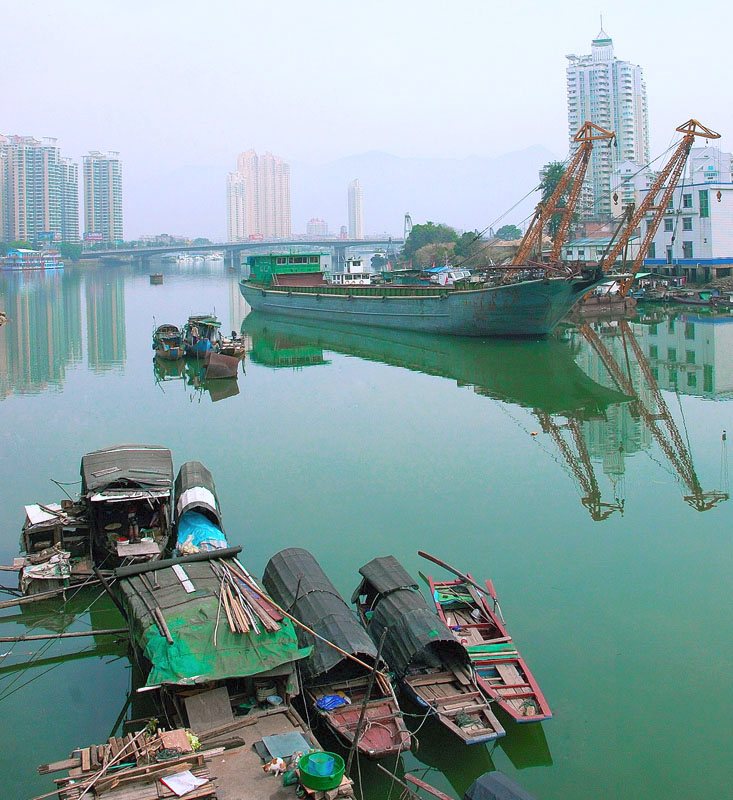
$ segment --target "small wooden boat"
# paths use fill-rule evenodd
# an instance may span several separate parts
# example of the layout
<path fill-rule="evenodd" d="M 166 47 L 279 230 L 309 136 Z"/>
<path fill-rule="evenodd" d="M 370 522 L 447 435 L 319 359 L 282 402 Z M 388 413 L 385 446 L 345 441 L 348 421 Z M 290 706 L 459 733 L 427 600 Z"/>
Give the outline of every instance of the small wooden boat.
<path fill-rule="evenodd" d="M 175 532 L 176 536 L 175 555 L 183 556 L 227 547 L 219 503 L 212 474 L 203 464 L 197 461 L 189 461 L 182 465 L 177 475 L 174 488 L 175 496 Z"/>
<path fill-rule="evenodd" d="M 171 451 L 165 448 L 146 445 L 122 444 L 83 455 L 81 466 L 81 497 L 86 506 L 89 520 L 93 556 L 96 562 L 107 560 L 108 565 L 158 559 L 167 548 L 171 534 L 173 474 Z"/>
<path fill-rule="evenodd" d="M 224 355 L 240 358 L 244 357 L 246 351 L 244 337 L 242 334 L 237 334 L 237 331 L 232 331 L 229 337 L 223 336 L 221 339 L 219 352 Z"/>
<path fill-rule="evenodd" d="M 149 275 L 150 285 L 159 285 L 163 284 L 163 273 L 153 273 Z"/>
<path fill-rule="evenodd" d="M 347 745 L 351 745 L 356 735 L 363 708 L 364 718 L 358 733 L 358 749 L 361 754 L 376 759 L 410 749 L 411 741 L 389 678 L 377 672 L 371 682 L 373 668 L 384 669 L 384 663 L 377 661 L 376 647 L 311 553 L 301 548 L 288 548 L 274 555 L 265 567 L 262 584 L 275 602 L 325 639 L 330 645 L 299 627 L 298 636 L 300 647 L 313 646 L 312 653 L 302 664 L 304 700 Z"/>
<path fill-rule="evenodd" d="M 152 346 L 156 356 L 157 357 L 164 360 L 176 360 L 181 359 L 184 355 L 184 346 L 182 334 L 177 326 L 170 324 L 164 324 L 157 327 L 154 332 Z"/>
<path fill-rule="evenodd" d="M 191 315 L 183 328 L 183 333 L 186 355 L 199 358 L 203 358 L 209 351 L 220 352 L 221 336 L 220 330 L 221 323 L 214 314 Z"/>
<path fill-rule="evenodd" d="M 482 690 L 492 698 L 515 720 L 520 723 L 541 721 L 551 718 L 552 713 L 536 681 L 507 631 L 492 582 L 487 580 L 483 588 L 468 574 L 464 575 L 446 563 L 419 550 L 419 555 L 460 576 L 456 580 L 436 581 L 429 577 L 430 589 L 438 614 L 467 652 Z"/>
<path fill-rule="evenodd" d="M 416 583 L 392 555 L 374 559 L 359 569 L 363 579 L 351 598 L 364 625 L 375 644 L 384 639 L 382 649 L 384 659 L 407 695 L 467 744 L 486 742 L 506 734 L 491 708 L 490 702 L 477 682 L 466 651 L 440 618 L 429 608 Z"/>

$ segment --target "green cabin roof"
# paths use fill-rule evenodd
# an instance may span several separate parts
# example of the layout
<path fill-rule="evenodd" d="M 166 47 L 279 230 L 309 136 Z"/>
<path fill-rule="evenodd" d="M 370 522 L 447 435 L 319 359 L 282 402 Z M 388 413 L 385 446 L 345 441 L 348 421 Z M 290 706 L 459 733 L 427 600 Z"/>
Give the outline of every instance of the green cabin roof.
<path fill-rule="evenodd" d="M 181 563 L 196 591 L 187 593 L 171 566 L 156 571 L 158 588 L 150 592 L 145 584 L 153 584 L 153 573 L 147 573 L 145 582 L 137 575 L 120 578 L 119 585 L 128 615 L 132 639 L 152 666 L 146 682 L 150 686 L 161 684 L 190 685 L 230 678 L 251 676 L 306 657 L 310 654 L 311 647 L 300 648 L 293 623 L 286 618 L 281 621 L 279 631 L 268 633 L 260 624 L 260 633 L 232 633 L 223 610 L 219 610 L 219 579 L 215 574 L 209 561 Z M 173 639 L 173 644 L 169 644 L 161 633 L 142 599 L 141 594 L 151 607 L 159 606 Z M 214 647 L 215 628 L 217 643 Z"/>

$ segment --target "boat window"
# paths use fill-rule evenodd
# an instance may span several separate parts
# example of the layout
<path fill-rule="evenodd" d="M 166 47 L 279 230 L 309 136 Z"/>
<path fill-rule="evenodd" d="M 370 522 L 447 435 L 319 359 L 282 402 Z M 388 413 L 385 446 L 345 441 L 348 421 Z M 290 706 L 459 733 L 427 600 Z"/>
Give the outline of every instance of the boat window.
<path fill-rule="evenodd" d="M 315 263 L 315 264 L 319 263 L 319 257 L 317 256 L 310 256 L 309 259 L 310 263 Z"/>
<path fill-rule="evenodd" d="M 285 264 L 287 260 L 286 259 L 285 257 L 278 257 L 277 260 L 277 264 Z"/>

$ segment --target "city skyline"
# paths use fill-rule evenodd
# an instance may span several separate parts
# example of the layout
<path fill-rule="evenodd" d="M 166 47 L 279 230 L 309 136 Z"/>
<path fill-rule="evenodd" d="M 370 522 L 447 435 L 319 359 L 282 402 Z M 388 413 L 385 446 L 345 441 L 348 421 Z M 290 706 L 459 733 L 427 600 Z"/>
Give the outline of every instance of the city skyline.
<path fill-rule="evenodd" d="M 250 237 L 271 238 L 285 238 L 291 235 L 290 174 L 290 165 L 282 158 L 274 155 L 268 151 L 259 156 L 253 148 L 238 155 L 236 171 L 227 175 L 227 241 L 234 242 L 247 241 Z"/>
<path fill-rule="evenodd" d="M 199 234 L 225 238 L 225 197 L 212 175 L 232 170 L 231 158 L 245 143 L 262 153 L 266 148 L 283 156 L 293 168 L 319 166 L 356 154 L 387 153 L 397 158 L 490 159 L 540 145 L 550 153 L 532 167 L 534 174 L 550 158 L 564 158 L 567 152 L 566 53 L 583 53 L 599 27 L 597 11 L 576 0 L 564 3 L 562 11 L 526 0 L 505 8 L 467 0 L 460 15 L 430 0 L 417 18 L 407 4 L 378 4 L 385 14 L 363 15 L 339 3 L 318 1 L 310 13 L 296 3 L 281 2 L 267 6 L 225 8 L 216 2 L 204 11 L 176 6 L 164 0 L 138 14 L 134 3 L 117 10 L 112 27 L 74 0 L 62 8 L 46 0 L 35 0 L 34 60 L 28 61 L 22 37 L 11 37 L 4 49 L 6 67 L 2 75 L 4 131 L 56 136 L 65 153 L 79 162 L 89 146 L 125 153 L 125 223 L 130 235 L 193 228 L 198 216 L 203 218 Z M 620 55 L 643 66 L 649 101 L 651 155 L 664 151 L 677 124 L 694 116 L 724 134 L 723 149 L 732 150 L 733 110 L 720 99 L 727 96 L 725 53 L 709 47 L 704 62 L 671 57 L 669 45 L 706 15 L 714 19 L 725 12 L 722 4 L 703 0 L 693 8 L 671 0 L 662 15 L 656 7 L 620 0 L 603 20 Z M 506 186 L 492 184 L 484 189 L 488 199 L 466 226 L 491 223 L 494 209 L 511 207 L 532 185 L 510 195 Z M 298 44 L 305 40 L 334 44 L 344 35 L 361 55 L 333 70 L 331 46 L 322 47 L 303 65 Z M 300 230 L 314 213 L 336 222 L 337 217 L 318 201 L 301 213 L 293 196 L 293 221 Z M 360 121 L 349 125 L 284 124 L 284 119 L 312 119 L 317 85 L 319 116 Z M 381 228 L 382 197 L 373 195 L 365 173 L 356 172 L 370 198 L 370 227 Z M 242 70 L 239 34 L 246 29 L 251 63 L 269 63 L 267 72 Z M 22 30 L 28 15 L 20 5 L 10 6 L 3 19 L 8 30 Z M 142 43 L 135 63 L 111 55 L 124 52 L 133 39 Z M 47 75 L 62 78 L 65 92 L 48 93 Z M 406 205 L 417 219 L 433 219 L 433 211 Z M 425 49 L 440 44 L 441 58 L 425 59 Z M 274 30 L 278 30 L 278 59 L 270 64 Z M 216 205 L 218 225 L 205 219 L 205 209 Z M 89 71 L 89 63 L 105 64 L 104 76 Z M 503 31 L 486 47 L 487 31 Z M 516 46 L 521 33 L 522 59 L 516 60 Z M 63 63 L 53 56 L 63 47 L 66 54 Z M 512 80 L 501 78 L 512 63 Z M 385 119 L 400 119 L 400 125 L 385 125 Z"/>

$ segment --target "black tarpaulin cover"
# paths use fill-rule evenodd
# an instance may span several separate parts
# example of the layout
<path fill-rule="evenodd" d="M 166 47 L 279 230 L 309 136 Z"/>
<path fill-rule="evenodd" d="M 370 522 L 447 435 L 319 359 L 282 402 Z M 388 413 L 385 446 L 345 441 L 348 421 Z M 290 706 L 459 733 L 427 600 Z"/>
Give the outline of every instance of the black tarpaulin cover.
<path fill-rule="evenodd" d="M 392 591 L 378 600 L 368 623 L 367 629 L 373 641 L 378 644 L 385 628 L 387 632 L 381 655 L 399 679 L 403 678 L 411 666 L 435 666 L 448 663 L 465 664 L 469 661 L 466 651 L 436 614 L 428 606 L 423 596 L 416 587 Z M 397 561 L 392 559 L 403 574 L 408 575 Z"/>
<path fill-rule="evenodd" d="M 394 556 L 388 556 L 375 558 L 360 568 L 359 572 L 364 577 L 361 583 L 356 589 L 352 598 L 352 602 L 356 602 L 359 594 L 365 593 L 364 588 L 368 585 L 377 593 L 385 595 L 398 589 L 406 588 L 419 589 L 418 585 L 397 560 Z"/>
<path fill-rule="evenodd" d="M 486 772 L 471 785 L 464 796 L 464 800 L 538 800 L 535 796 L 524 789 L 518 784 L 499 771 Z"/>
<path fill-rule="evenodd" d="M 83 455 L 81 464 L 82 494 L 98 491 L 114 484 L 120 488 L 134 486 L 146 489 L 171 489 L 173 481 L 173 464 L 170 450 L 157 446 L 134 444 L 122 444 Z"/>
<path fill-rule="evenodd" d="M 267 564 L 263 576 L 263 585 L 275 602 L 326 639 L 369 664 L 376 661 L 376 649 L 372 641 L 313 556 L 306 550 L 299 548 L 288 548 L 274 555 Z M 305 679 L 316 679 L 340 665 L 339 674 L 346 672 L 353 675 L 363 674 L 364 669 L 309 633 L 297 627 L 300 647 L 313 646 L 312 655 L 301 665 Z"/>
<path fill-rule="evenodd" d="M 211 473 L 200 461 L 188 461 L 181 466 L 175 481 L 175 502 L 176 516 L 179 520 L 186 511 L 193 509 L 214 517 L 213 521 L 218 523 L 220 527 L 222 523 L 219 502 L 213 477 Z M 200 488 L 207 491 L 201 492 L 192 491 Z"/>

